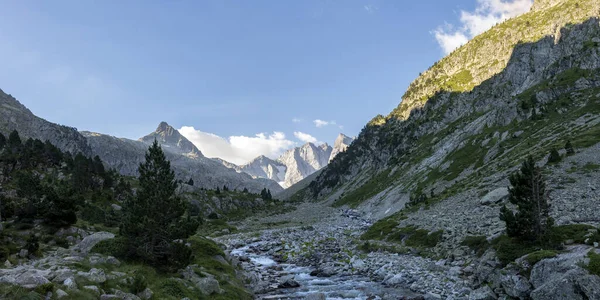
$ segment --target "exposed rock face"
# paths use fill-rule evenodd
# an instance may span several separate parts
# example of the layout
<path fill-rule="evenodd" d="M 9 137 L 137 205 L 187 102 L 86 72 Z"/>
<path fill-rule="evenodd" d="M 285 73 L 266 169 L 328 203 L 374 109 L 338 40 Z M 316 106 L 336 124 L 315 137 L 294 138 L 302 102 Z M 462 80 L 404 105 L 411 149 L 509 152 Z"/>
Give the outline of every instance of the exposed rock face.
<path fill-rule="evenodd" d="M 86 139 L 75 128 L 54 124 L 36 116 L 28 109 L 13 97 L 0 90 L 0 132 L 6 136 L 14 130 L 17 130 L 22 139 L 27 138 L 39 139 L 43 141 L 48 140 L 63 151 L 71 152 L 72 154 L 81 153 L 88 156 L 92 153 L 91 149 L 88 145 Z"/>
<path fill-rule="evenodd" d="M 338 137 L 336 138 L 329 160 L 329 162 L 335 158 L 338 154 L 345 151 L 349 147 L 353 140 L 353 138 L 347 136 L 341 133 L 340 133 Z"/>
<path fill-rule="evenodd" d="M 89 132 L 81 132 L 88 140 L 94 154 L 99 156 L 109 167 L 114 168 L 122 174 L 136 176 L 139 164 L 145 160 L 145 154 L 150 144 L 156 139 L 161 145 L 176 174 L 177 178 L 186 181 L 190 178 L 194 179 L 195 186 L 212 189 L 226 185 L 232 189 L 241 189 L 246 188 L 252 192 L 259 192 L 265 187 L 276 193 L 283 189 L 275 182 L 267 179 L 254 179 L 246 174 L 237 172 L 224 166 L 218 162 L 203 156 L 201 152 L 175 129 L 163 122 L 159 126 L 155 132 L 137 141 Z"/>
<path fill-rule="evenodd" d="M 283 186 L 284 184 L 287 167 L 283 164 L 277 161 L 271 159 L 265 156 L 261 155 L 248 163 L 240 166 L 230 163 L 221 159 L 215 159 L 217 160 L 227 167 L 234 169 L 238 172 L 242 172 L 250 175 L 255 178 L 265 178 L 273 180 L 279 183 Z"/>
<path fill-rule="evenodd" d="M 296 183 L 320 169 L 324 167 L 328 164 L 333 148 L 326 144 L 318 146 L 311 143 L 309 143 L 297 148 L 291 149 L 282 154 L 278 161 L 287 166 L 287 170 L 285 178 L 285 186 L 288 187 Z"/>
<path fill-rule="evenodd" d="M 171 126 L 165 122 L 161 122 L 157 128 L 155 132 L 141 138 L 139 140 L 147 144 L 152 144 L 156 140 L 164 147 L 168 147 L 171 151 L 193 158 L 203 157 L 201 151 L 192 143 L 184 137 L 175 129 Z"/>
<path fill-rule="evenodd" d="M 288 150 L 280 156 L 277 160 L 273 160 L 267 157 L 261 155 L 245 165 L 238 166 L 234 164 L 218 158 L 213 159 L 227 167 L 250 175 L 255 178 L 265 178 L 277 181 L 283 188 L 288 188 L 326 166 L 337 154 L 344 152 L 351 143 L 353 139 L 341 133 L 336 140 L 333 148 L 326 144 L 318 146 L 312 143 L 303 144 L 303 146 Z"/>

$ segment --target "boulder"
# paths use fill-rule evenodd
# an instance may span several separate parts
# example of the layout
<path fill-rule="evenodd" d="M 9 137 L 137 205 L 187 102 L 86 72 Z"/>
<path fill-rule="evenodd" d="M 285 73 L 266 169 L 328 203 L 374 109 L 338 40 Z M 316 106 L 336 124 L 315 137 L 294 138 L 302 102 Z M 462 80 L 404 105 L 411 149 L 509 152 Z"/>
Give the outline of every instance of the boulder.
<path fill-rule="evenodd" d="M 580 268 L 576 268 L 568 271 L 559 278 L 557 278 L 544 284 L 532 292 L 530 296 L 533 300 L 577 300 L 600 299 L 600 277 L 596 276 L 590 275 L 584 270 Z"/>
<path fill-rule="evenodd" d="M 512 297 L 517 298 L 527 298 L 532 290 L 532 287 L 529 281 L 524 277 L 520 275 L 506 275 L 501 277 L 501 284 L 506 294 Z"/>
<path fill-rule="evenodd" d="M 278 285 L 278 288 L 295 288 L 300 287 L 300 284 L 294 280 L 292 279 L 287 279 L 282 283 Z"/>
<path fill-rule="evenodd" d="M 498 298 L 491 288 L 491 287 L 487 286 L 487 285 L 471 292 L 468 298 L 470 300 L 494 300 L 498 299 Z"/>
<path fill-rule="evenodd" d="M 70 296 L 67 294 L 69 293 L 67 293 L 61 289 L 57 289 L 56 292 L 56 298 L 59 299 L 66 297 Z"/>
<path fill-rule="evenodd" d="M 138 297 L 144 300 L 148 300 L 152 298 L 153 294 L 152 290 L 151 290 L 148 288 L 146 288 L 146 289 L 138 294 Z"/>
<path fill-rule="evenodd" d="M 507 198 L 509 194 L 508 188 L 504 187 L 502 187 L 494 190 L 488 193 L 482 198 L 480 200 L 480 204 L 483 205 L 489 205 L 497 203 L 507 199 Z"/>
<path fill-rule="evenodd" d="M 48 275 L 42 271 L 36 270 L 29 270 L 20 274 L 14 279 L 14 283 L 25 288 L 31 289 L 44 284 L 51 283 L 44 275 Z"/>
<path fill-rule="evenodd" d="M 203 277 L 200 277 L 195 271 L 193 266 L 187 266 L 182 272 L 184 279 L 192 283 L 205 295 L 209 295 L 217 293 L 219 294 L 223 292 L 223 291 L 220 287 L 219 283 L 212 274 L 202 272 Z"/>
<path fill-rule="evenodd" d="M 531 271 L 530 281 L 534 288 L 538 288 L 547 283 L 559 280 L 569 271 L 578 268 L 579 263 L 584 262 L 591 247 L 582 245 L 570 247 L 568 253 L 561 254 L 553 258 L 545 259 L 534 265 Z"/>
<path fill-rule="evenodd" d="M 114 238 L 116 236 L 112 233 L 106 232 L 97 232 L 85 237 L 79 244 L 74 247 L 75 250 L 83 254 L 86 254 L 98 243 L 105 240 Z"/>
<path fill-rule="evenodd" d="M 68 290 L 77 290 L 77 285 L 75 279 L 72 277 L 70 277 L 64 280 L 63 284 L 67 289 Z"/>
<path fill-rule="evenodd" d="M 78 272 L 77 275 L 82 277 L 86 279 L 88 281 L 96 283 L 104 283 L 107 279 L 104 270 L 100 269 L 93 268 L 88 272 Z"/>

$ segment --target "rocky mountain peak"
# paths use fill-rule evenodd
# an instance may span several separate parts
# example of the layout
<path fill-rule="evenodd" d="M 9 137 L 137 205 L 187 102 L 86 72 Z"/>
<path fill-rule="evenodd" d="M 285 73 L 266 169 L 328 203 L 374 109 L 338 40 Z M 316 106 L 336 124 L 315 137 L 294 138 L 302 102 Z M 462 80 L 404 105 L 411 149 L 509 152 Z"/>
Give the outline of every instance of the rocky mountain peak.
<path fill-rule="evenodd" d="M 163 146 L 169 147 L 174 150 L 189 157 L 203 157 L 201 151 L 186 138 L 182 135 L 174 128 L 166 122 L 162 121 L 158 126 L 156 130 L 152 133 L 141 138 L 140 137 L 140 141 L 148 144 L 153 143 L 155 139 Z"/>
<path fill-rule="evenodd" d="M 333 160 L 340 152 L 344 152 L 347 149 L 354 139 L 345 135 L 346 134 L 340 133 L 336 139 L 330 156 L 329 161 Z"/>

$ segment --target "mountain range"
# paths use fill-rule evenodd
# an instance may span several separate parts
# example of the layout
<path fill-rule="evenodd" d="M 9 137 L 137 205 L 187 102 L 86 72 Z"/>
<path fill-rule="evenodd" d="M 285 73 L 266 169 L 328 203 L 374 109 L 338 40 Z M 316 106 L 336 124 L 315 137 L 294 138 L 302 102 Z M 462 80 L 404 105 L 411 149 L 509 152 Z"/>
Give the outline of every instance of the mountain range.
<path fill-rule="evenodd" d="M 212 189 L 219 187 L 227 186 L 231 189 L 242 189 L 246 188 L 250 191 L 258 193 L 265 187 L 275 193 L 283 190 L 281 186 L 274 181 L 263 178 L 253 178 L 249 175 L 232 170 L 213 160 L 205 157 L 195 146 L 175 129 L 165 122 L 161 122 L 155 131 L 137 140 L 115 137 L 103 134 L 84 131 L 80 132 L 75 128 L 54 124 L 36 116 L 32 112 L 10 95 L 0 91 L 0 133 L 7 135 L 13 130 L 17 130 L 22 137 L 39 139 L 43 141 L 48 140 L 62 150 L 72 153 L 81 153 L 87 156 L 99 156 L 109 168 L 113 168 L 123 175 L 135 176 L 140 163 L 144 161 L 144 157 L 149 145 L 153 143 L 155 139 L 159 142 L 176 173 L 178 179 L 186 181 L 192 178 L 198 187 Z"/>
<path fill-rule="evenodd" d="M 262 155 L 243 165 L 237 165 L 218 158 L 214 159 L 227 167 L 235 170 L 238 172 L 248 174 L 255 178 L 264 178 L 273 180 L 279 183 L 282 187 L 287 188 L 297 183 L 310 175 L 323 168 L 338 154 L 345 151 L 354 139 L 343 134 L 339 134 L 334 143 L 333 147 L 325 143 L 318 146 L 313 143 L 307 143 L 301 146 L 290 149 L 285 152 L 278 158 L 274 160 Z"/>

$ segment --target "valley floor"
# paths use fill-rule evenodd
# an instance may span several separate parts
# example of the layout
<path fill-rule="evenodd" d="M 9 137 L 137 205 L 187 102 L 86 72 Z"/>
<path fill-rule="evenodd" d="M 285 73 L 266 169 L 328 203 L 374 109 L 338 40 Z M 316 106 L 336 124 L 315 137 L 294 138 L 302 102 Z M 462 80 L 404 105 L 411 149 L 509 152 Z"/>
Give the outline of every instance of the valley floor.
<path fill-rule="evenodd" d="M 471 291 L 459 276 L 463 262 L 447 263 L 443 260 L 433 260 L 415 255 L 384 252 L 373 252 L 367 253 L 359 250 L 361 244 L 360 237 L 372 223 L 356 211 L 336 209 L 319 203 L 302 203 L 295 211 L 264 218 L 251 218 L 236 225 L 243 233 L 222 236 L 216 239 L 228 247 L 227 251 L 242 268 L 248 285 L 259 299 L 411 299 L 423 296 L 427 299 L 465 299 Z"/>

